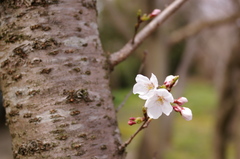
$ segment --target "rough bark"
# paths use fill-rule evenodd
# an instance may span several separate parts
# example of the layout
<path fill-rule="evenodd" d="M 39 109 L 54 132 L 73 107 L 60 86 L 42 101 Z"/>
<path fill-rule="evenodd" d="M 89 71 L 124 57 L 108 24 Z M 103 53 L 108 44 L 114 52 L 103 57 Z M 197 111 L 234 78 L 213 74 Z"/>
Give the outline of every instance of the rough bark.
<path fill-rule="evenodd" d="M 3 1 L 0 13 L 0 41 L 1 87 L 3 94 L 7 120 L 12 138 L 12 146 L 14 158 L 79 158 L 94 159 L 123 158 L 124 154 L 118 154 L 119 136 L 111 93 L 109 87 L 109 73 L 106 53 L 103 52 L 98 35 L 96 19 L 96 2 L 92 0 L 52 0 L 48 1 L 44 0 L 19 0 L 14 1 Z"/>

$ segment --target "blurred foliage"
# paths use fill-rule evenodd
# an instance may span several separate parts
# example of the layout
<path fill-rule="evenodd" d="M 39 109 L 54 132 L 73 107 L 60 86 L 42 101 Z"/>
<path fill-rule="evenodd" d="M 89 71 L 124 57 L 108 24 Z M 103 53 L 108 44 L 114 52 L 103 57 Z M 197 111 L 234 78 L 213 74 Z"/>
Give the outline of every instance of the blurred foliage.
<path fill-rule="evenodd" d="M 138 73 L 139 68 L 141 64 L 139 59 L 133 56 L 130 56 L 129 58 L 115 67 L 114 70 L 111 75 L 111 87 L 114 88 L 120 87 L 123 88 L 127 88 L 132 85 L 134 84 L 135 80 L 134 76 Z"/>
<path fill-rule="evenodd" d="M 112 52 L 116 51 L 124 45 L 129 39 L 126 39 L 119 31 L 116 27 L 114 23 L 113 18 L 120 23 L 124 23 L 125 28 L 123 29 L 127 29 L 132 30 L 132 35 L 129 35 L 129 37 L 133 36 L 134 32 L 134 26 L 136 22 L 136 16 L 137 10 L 141 7 L 131 2 L 126 5 L 126 1 L 120 1 L 110 2 L 104 1 L 106 2 L 100 2 L 98 3 L 103 3 L 102 5 L 104 6 L 99 15 L 99 26 L 100 38 L 103 45 L 103 49 L 108 52 Z M 108 7 L 113 7 L 115 8 L 110 8 L 117 11 L 116 16 L 121 16 L 121 18 L 117 17 L 111 17 L 113 16 L 111 12 L 107 9 L 106 8 Z M 111 6 L 106 5 L 106 3 L 112 3 Z M 123 21 L 118 21 L 118 19 L 125 20 Z"/>
<path fill-rule="evenodd" d="M 178 43 L 171 47 L 169 53 L 170 51 L 170 56 L 168 56 L 169 64 L 169 71 L 168 69 L 169 74 L 173 74 L 176 73 L 177 68 L 179 65 L 185 48 L 185 41 L 181 41 L 183 42 Z"/>

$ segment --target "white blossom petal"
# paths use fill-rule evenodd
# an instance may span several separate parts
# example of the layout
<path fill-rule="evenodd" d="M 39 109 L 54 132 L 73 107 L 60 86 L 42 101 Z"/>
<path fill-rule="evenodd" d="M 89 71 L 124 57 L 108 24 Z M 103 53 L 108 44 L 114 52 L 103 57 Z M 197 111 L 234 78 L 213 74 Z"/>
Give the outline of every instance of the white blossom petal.
<path fill-rule="evenodd" d="M 153 107 L 157 105 L 159 105 L 158 97 L 157 97 L 155 93 L 153 96 L 147 99 L 147 101 L 146 101 L 144 106 L 147 108 L 149 108 Z"/>
<path fill-rule="evenodd" d="M 161 92 L 160 91 L 158 95 L 161 96 L 163 96 L 165 101 L 167 101 L 169 103 L 173 103 L 174 101 L 174 99 L 171 93 L 165 89 L 158 89 L 162 91 Z"/>
<path fill-rule="evenodd" d="M 133 89 L 133 93 L 135 94 L 139 94 L 139 97 L 142 99 L 146 100 L 146 99 L 151 97 L 153 94 L 153 92 L 152 91 L 157 89 L 158 85 L 158 82 L 156 77 L 153 73 L 150 80 L 147 77 L 140 74 L 139 73 L 135 79 L 137 83 L 134 85 Z"/>
<path fill-rule="evenodd" d="M 147 99 L 145 105 L 144 105 L 147 109 L 147 113 L 150 118 L 157 119 L 163 113 L 167 115 L 167 116 L 171 113 L 173 109 L 171 104 L 174 100 L 171 93 L 169 92 L 165 89 L 158 89 L 154 91 L 153 90 L 154 94 L 151 97 Z"/>
<path fill-rule="evenodd" d="M 133 93 L 136 94 L 146 94 L 148 92 L 148 88 L 142 83 L 136 83 L 133 88 Z"/>
<path fill-rule="evenodd" d="M 156 76 L 152 73 L 151 76 L 150 80 L 155 87 L 157 88 L 158 86 L 158 81 Z"/>
<path fill-rule="evenodd" d="M 139 99 L 140 98 L 144 100 L 146 100 L 150 97 L 148 97 L 148 92 L 147 94 L 141 95 L 139 95 Z"/>
<path fill-rule="evenodd" d="M 140 93 L 139 98 L 140 98 L 144 100 L 148 100 L 147 99 L 152 97 L 155 93 L 155 90 L 151 90 L 147 93 L 142 95 Z"/>
<path fill-rule="evenodd" d="M 174 100 L 173 96 L 169 93 L 168 95 L 164 96 L 164 99 L 170 103 L 173 103 L 174 101 Z"/>
<path fill-rule="evenodd" d="M 162 112 L 161 107 L 155 106 L 148 108 L 147 111 L 148 116 L 153 119 L 158 119 L 162 114 Z"/>
<path fill-rule="evenodd" d="M 151 81 L 148 79 L 149 78 L 140 74 L 138 74 L 135 79 L 137 83 L 140 82 L 148 83 Z"/>
<path fill-rule="evenodd" d="M 170 103 L 164 103 L 162 106 L 162 112 L 168 116 L 169 116 L 173 109 L 173 108 Z"/>

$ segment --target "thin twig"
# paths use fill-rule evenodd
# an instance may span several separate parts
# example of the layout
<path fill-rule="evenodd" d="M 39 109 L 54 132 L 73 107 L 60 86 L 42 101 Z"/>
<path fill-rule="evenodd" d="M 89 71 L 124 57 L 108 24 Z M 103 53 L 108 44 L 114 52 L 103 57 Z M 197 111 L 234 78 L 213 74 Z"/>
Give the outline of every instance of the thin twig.
<path fill-rule="evenodd" d="M 156 17 L 145 27 L 136 35 L 134 40 L 134 44 L 132 44 L 132 40 L 129 41 L 123 48 L 116 52 L 111 55 L 109 60 L 113 68 L 115 66 L 126 59 L 136 48 L 138 48 L 141 43 L 155 30 L 166 20 L 168 19 L 168 17 L 172 15 L 178 8 L 184 4 L 187 0 L 175 0 L 165 9 Z"/>
<path fill-rule="evenodd" d="M 119 147 L 119 151 L 121 152 L 124 151 L 124 150 L 131 142 L 136 136 L 140 131 L 146 128 L 147 128 L 147 127 L 151 121 L 152 120 L 148 117 L 149 118 L 146 118 L 142 124 L 134 134 L 123 144 Z"/>
<path fill-rule="evenodd" d="M 117 112 L 124 106 L 126 102 L 132 94 L 132 88 L 125 97 L 124 99 L 117 108 L 116 111 Z"/>
<path fill-rule="evenodd" d="M 141 23 L 142 23 L 142 21 L 140 15 L 138 15 L 138 20 L 136 24 L 135 25 L 134 31 L 134 35 L 132 39 L 132 44 L 134 44 L 135 38 L 136 35 Z"/>

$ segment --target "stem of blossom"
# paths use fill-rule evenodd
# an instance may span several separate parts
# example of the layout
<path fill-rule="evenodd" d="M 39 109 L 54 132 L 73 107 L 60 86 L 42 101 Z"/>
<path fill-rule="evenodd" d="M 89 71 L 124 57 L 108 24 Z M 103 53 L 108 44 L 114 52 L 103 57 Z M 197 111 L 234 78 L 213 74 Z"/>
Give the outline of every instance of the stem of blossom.
<path fill-rule="evenodd" d="M 119 152 L 123 152 L 125 149 L 131 142 L 140 131 L 148 127 L 149 123 L 152 121 L 149 117 L 147 118 L 146 118 L 142 124 L 136 132 L 123 144 L 119 147 Z"/>

